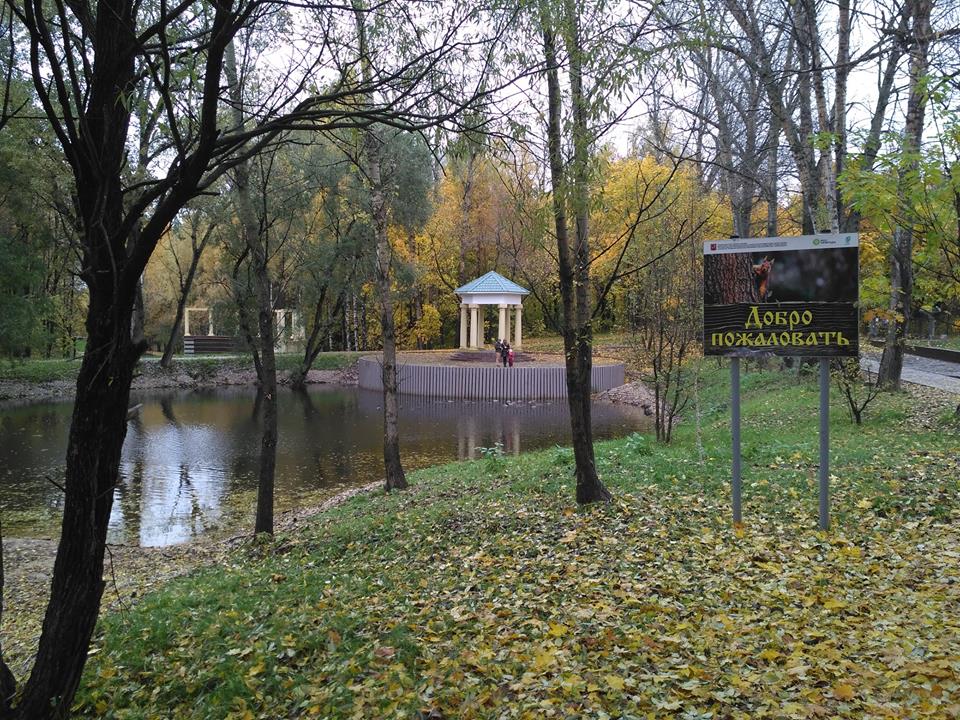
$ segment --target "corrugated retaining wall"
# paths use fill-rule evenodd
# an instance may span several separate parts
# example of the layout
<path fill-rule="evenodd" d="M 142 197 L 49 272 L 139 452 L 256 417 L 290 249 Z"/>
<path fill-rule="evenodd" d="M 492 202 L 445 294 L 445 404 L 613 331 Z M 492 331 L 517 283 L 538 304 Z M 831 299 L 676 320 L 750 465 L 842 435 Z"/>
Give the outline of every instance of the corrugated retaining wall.
<path fill-rule="evenodd" d="M 399 364 L 398 369 L 399 393 L 404 394 L 457 399 L 490 400 L 550 399 L 566 397 L 565 368 L 558 366 L 516 366 L 508 369 L 498 365 L 431 365 Z M 592 369 L 591 391 L 599 392 L 625 384 L 625 370 L 623 364 L 595 365 Z M 358 386 L 365 389 L 382 390 L 381 363 L 379 357 L 367 356 L 358 361 Z"/>

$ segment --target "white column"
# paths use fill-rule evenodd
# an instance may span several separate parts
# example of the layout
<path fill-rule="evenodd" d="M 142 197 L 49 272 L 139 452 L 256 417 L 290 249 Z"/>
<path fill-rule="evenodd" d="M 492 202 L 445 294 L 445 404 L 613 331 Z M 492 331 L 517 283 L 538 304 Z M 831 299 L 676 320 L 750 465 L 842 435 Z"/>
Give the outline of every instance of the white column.
<path fill-rule="evenodd" d="M 508 305 L 504 313 L 504 317 L 503 340 L 508 343 L 510 342 L 511 324 L 510 309 Z"/>
<path fill-rule="evenodd" d="M 213 328 L 212 313 L 212 309 L 208 307 L 207 309 L 208 323 L 208 336 L 214 336 Z"/>
<path fill-rule="evenodd" d="M 515 337 L 513 345 L 516 352 L 519 352 L 522 342 L 522 305 L 518 303 L 515 307 L 516 314 Z"/>
<path fill-rule="evenodd" d="M 508 306 L 505 304 L 499 304 L 498 308 L 499 310 L 498 326 L 497 339 L 501 340 L 506 339 L 506 335 L 504 333 L 505 322 Z"/>
<path fill-rule="evenodd" d="M 189 337 L 190 333 L 189 319 L 190 315 L 190 308 L 185 308 L 184 313 L 184 317 L 183 321 L 184 327 L 184 335 Z"/>
<path fill-rule="evenodd" d="M 300 318 L 299 311 L 295 310 L 291 312 L 291 339 L 301 340 L 304 339 Z"/>
<path fill-rule="evenodd" d="M 461 303 L 460 306 L 461 313 L 460 314 L 460 349 L 466 349 L 468 346 L 468 328 L 469 324 L 468 315 L 468 305 L 465 303 Z"/>
<path fill-rule="evenodd" d="M 470 330 L 471 332 L 470 339 L 471 337 L 470 347 L 475 348 L 479 348 L 478 332 L 479 318 L 479 305 L 474 304 L 470 306 L 471 312 L 471 326 Z"/>

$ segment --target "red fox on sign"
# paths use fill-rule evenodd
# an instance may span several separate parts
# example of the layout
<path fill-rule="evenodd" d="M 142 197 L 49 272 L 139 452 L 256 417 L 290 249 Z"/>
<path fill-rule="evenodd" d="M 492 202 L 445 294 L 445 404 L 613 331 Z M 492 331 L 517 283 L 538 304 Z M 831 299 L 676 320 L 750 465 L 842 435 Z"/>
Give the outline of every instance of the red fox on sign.
<path fill-rule="evenodd" d="M 767 256 L 759 265 L 752 265 L 758 284 L 758 292 L 760 301 L 764 301 L 767 297 L 771 278 L 774 259 Z"/>

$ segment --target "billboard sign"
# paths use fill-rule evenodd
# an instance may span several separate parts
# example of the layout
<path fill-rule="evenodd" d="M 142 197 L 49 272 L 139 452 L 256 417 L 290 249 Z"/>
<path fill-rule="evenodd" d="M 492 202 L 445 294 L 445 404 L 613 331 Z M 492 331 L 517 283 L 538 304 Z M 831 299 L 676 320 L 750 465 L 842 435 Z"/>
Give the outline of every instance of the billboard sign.
<path fill-rule="evenodd" d="M 761 353 L 796 356 L 837 357 L 858 355 L 859 236 L 855 233 L 719 240 L 704 242 L 704 355 L 748 356 Z"/>

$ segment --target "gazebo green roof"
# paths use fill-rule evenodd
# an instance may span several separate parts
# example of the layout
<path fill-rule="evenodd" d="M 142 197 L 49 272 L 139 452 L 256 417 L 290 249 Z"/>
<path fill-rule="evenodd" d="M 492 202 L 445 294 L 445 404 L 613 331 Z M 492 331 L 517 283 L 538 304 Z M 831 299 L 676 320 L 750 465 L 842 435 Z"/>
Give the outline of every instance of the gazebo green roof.
<path fill-rule="evenodd" d="M 482 276 L 456 289 L 456 294 L 520 294 L 524 295 L 529 294 L 528 290 L 506 278 L 494 271 L 490 271 Z"/>

